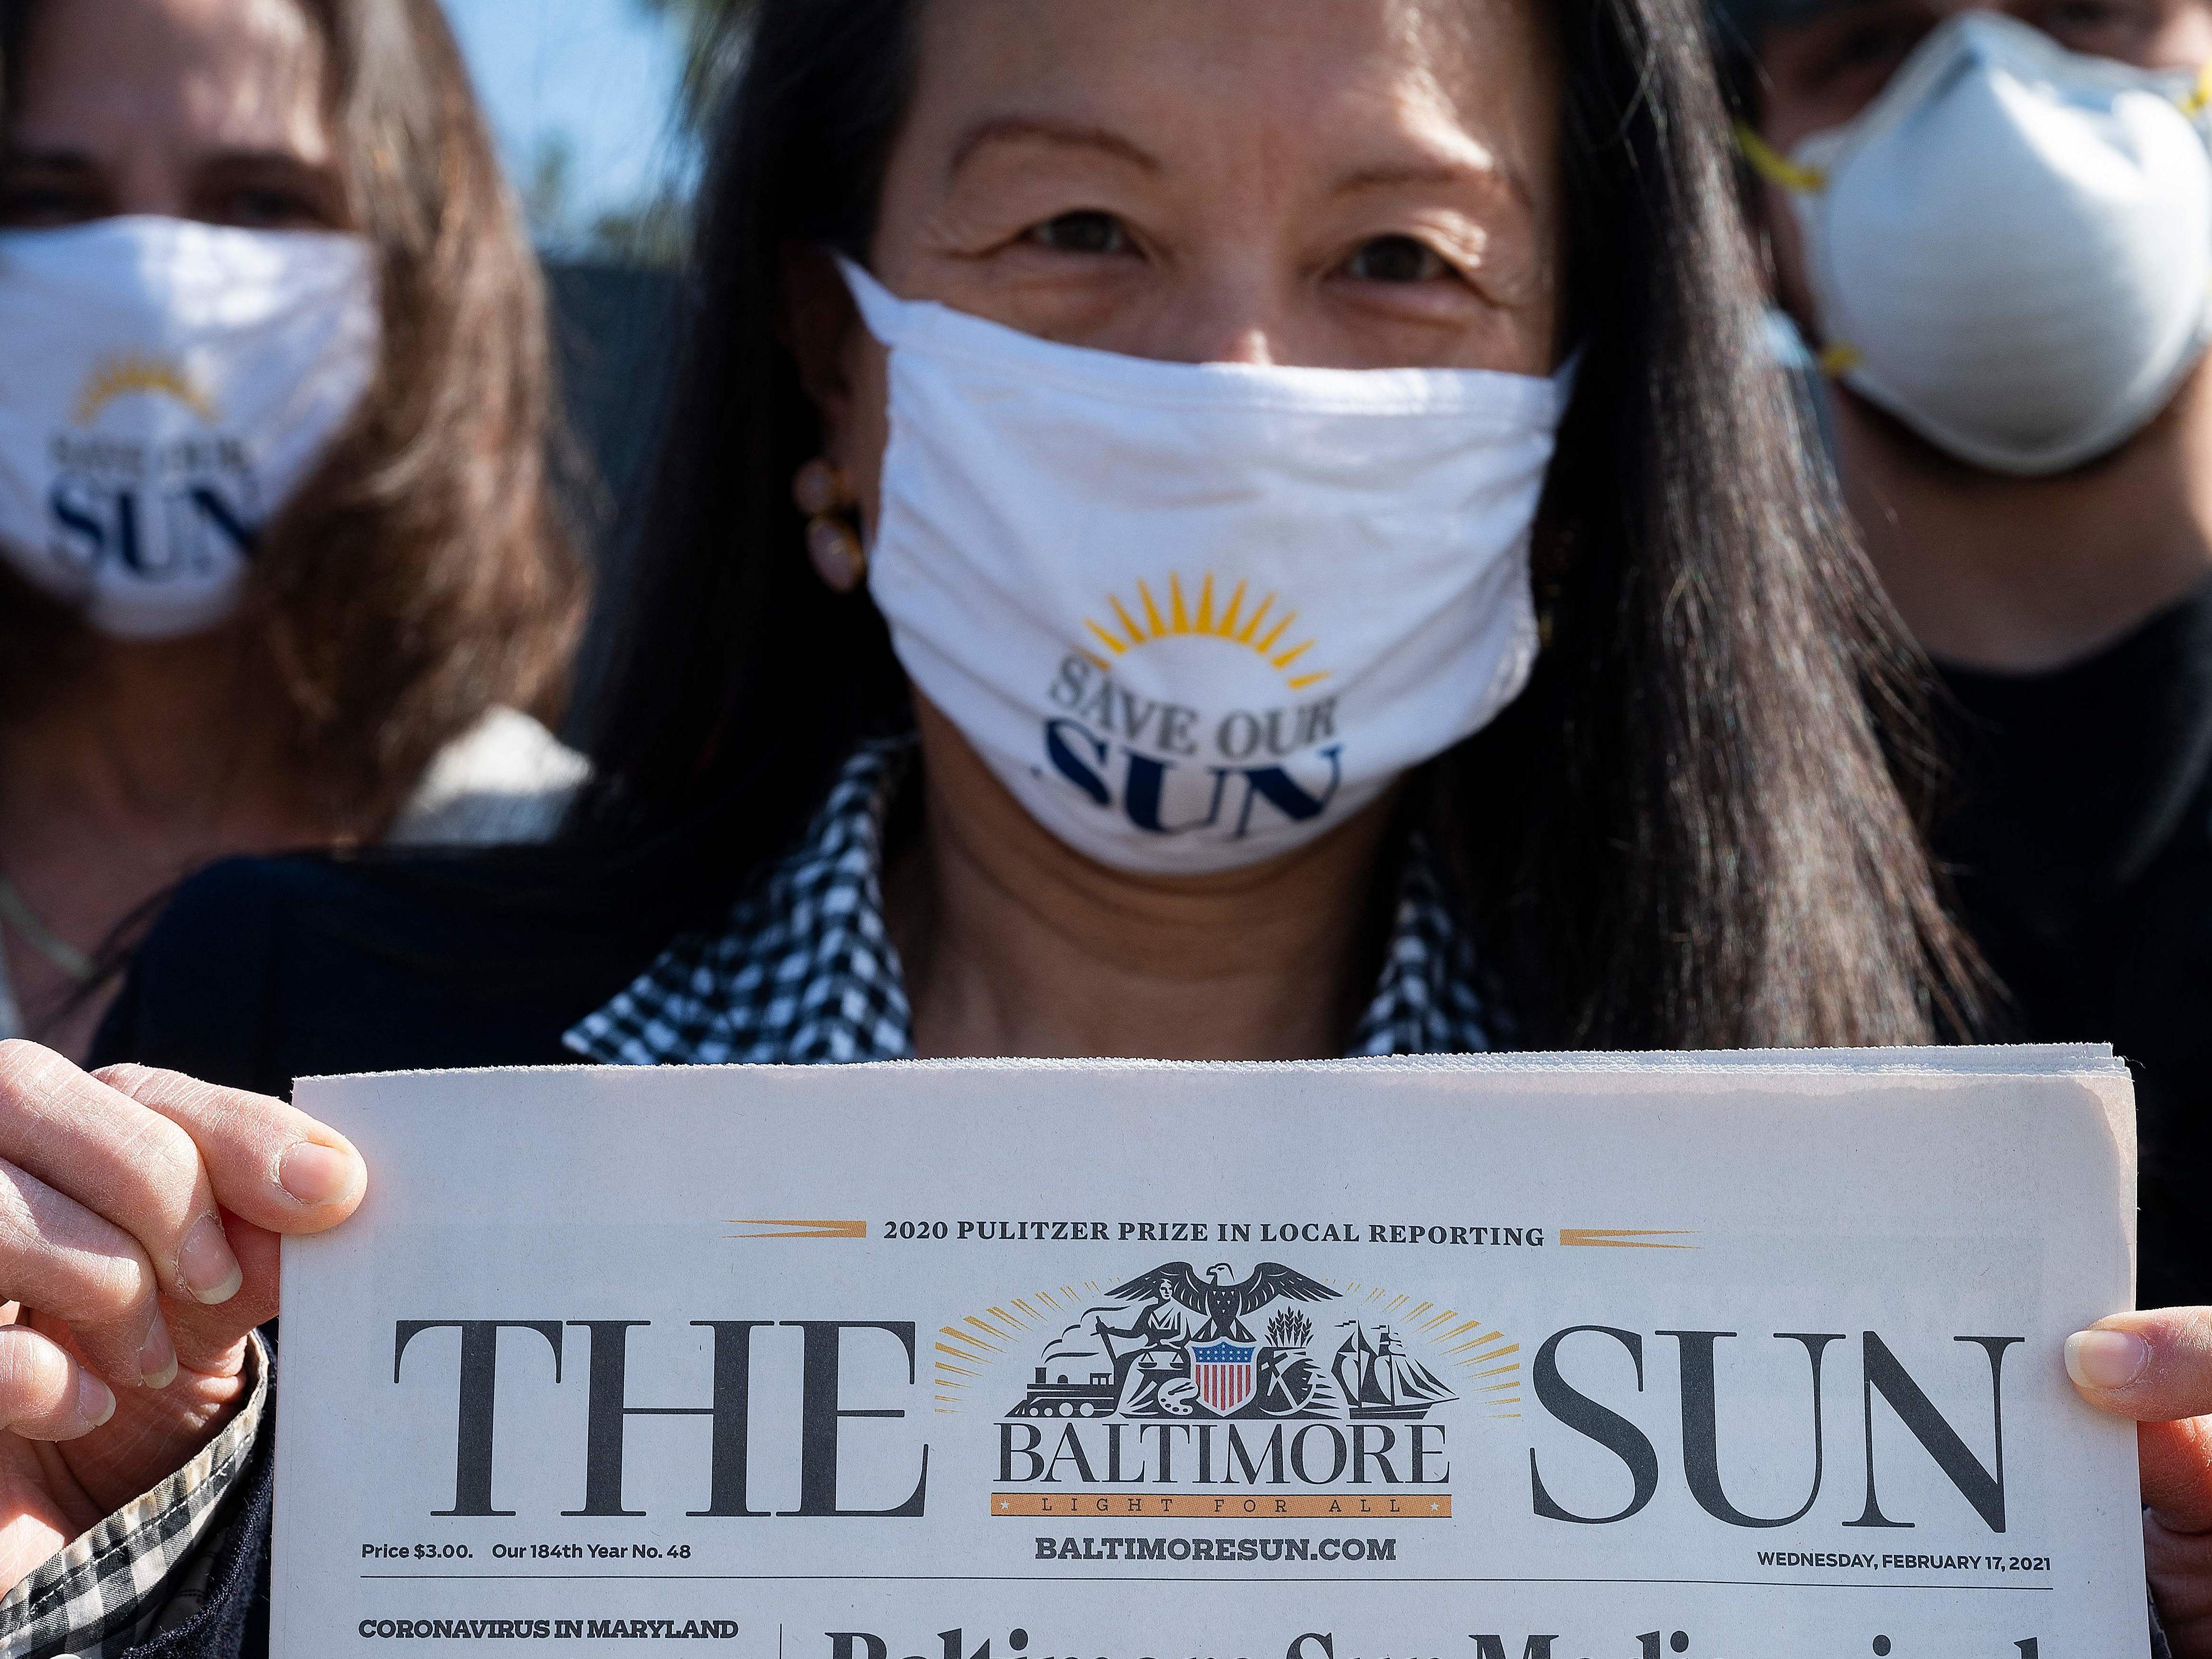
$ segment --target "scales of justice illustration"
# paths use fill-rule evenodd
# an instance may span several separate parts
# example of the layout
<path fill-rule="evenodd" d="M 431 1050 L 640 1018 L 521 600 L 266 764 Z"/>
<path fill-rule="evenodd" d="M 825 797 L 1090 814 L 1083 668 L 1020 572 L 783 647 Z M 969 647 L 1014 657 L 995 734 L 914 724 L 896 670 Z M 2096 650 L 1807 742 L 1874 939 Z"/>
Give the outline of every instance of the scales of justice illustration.
<path fill-rule="evenodd" d="M 1357 1318 L 1338 1322 L 1334 1351 L 1325 1364 L 1315 1355 L 1316 1321 L 1299 1305 L 1340 1300 L 1342 1292 L 1281 1263 L 1264 1262 L 1241 1281 L 1228 1263 L 1213 1263 L 1201 1276 L 1188 1262 L 1164 1265 L 1104 1292 L 1107 1303 L 1087 1310 L 1048 1345 L 1022 1399 L 1006 1414 L 1016 1419 L 1121 1418 L 1132 1419 L 1261 1419 L 1419 1420 L 1458 1395 L 1410 1354 L 1400 1333 L 1386 1323 L 1370 1328 Z M 1259 1337 L 1245 1322 L 1272 1309 Z"/>

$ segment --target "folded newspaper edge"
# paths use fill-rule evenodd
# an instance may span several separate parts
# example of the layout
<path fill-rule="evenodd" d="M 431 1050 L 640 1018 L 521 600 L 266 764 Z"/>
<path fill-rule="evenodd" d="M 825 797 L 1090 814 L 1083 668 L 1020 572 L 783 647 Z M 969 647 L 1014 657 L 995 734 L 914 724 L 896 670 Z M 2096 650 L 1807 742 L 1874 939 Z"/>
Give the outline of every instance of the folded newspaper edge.
<path fill-rule="evenodd" d="M 838 1069 L 874 1073 L 888 1071 L 1216 1071 L 1550 1073 L 1822 1072 L 1923 1073 L 1939 1075 L 2125 1075 L 2129 1068 L 2108 1042 L 1707 1050 L 1528 1051 L 1461 1054 L 1370 1056 L 1298 1061 L 1176 1060 L 1108 1057 L 1080 1059 L 970 1058 L 857 1062 Z M 325 1085 L 358 1078 L 572 1075 L 583 1072 L 629 1068 L 552 1065 L 483 1069 L 428 1068 L 389 1073 L 316 1074 L 297 1079 L 301 1084 Z M 688 1072 L 785 1072 L 789 1066 L 738 1065 L 678 1068 Z"/>

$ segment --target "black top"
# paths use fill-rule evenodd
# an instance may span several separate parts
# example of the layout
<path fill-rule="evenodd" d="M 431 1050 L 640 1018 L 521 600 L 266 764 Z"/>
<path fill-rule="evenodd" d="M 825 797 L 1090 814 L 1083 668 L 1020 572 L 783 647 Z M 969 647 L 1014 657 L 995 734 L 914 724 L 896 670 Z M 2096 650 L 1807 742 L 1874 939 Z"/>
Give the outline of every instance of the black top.
<path fill-rule="evenodd" d="M 664 949 L 684 924 L 654 905 L 554 905 L 554 885 L 538 869 L 472 856 L 422 855 L 357 864 L 314 855 L 224 861 L 186 882 L 137 955 L 131 976 L 95 1040 L 94 1064 L 131 1059 L 212 1081 L 288 1097 L 295 1077 L 348 1073 L 575 1062 L 560 1039 L 568 1026 L 611 998 Z"/>
<path fill-rule="evenodd" d="M 2011 996 L 1997 1034 L 2032 1041 L 2109 1041 L 2135 1068 L 2142 1152 L 2140 1300 L 2144 1306 L 2212 1303 L 2212 580 L 2096 657 L 2053 672 L 2017 677 L 1946 668 L 1942 676 L 1955 700 L 1960 770 L 1954 809 L 1936 835 L 1937 854 L 1952 866 L 1966 922 Z"/>

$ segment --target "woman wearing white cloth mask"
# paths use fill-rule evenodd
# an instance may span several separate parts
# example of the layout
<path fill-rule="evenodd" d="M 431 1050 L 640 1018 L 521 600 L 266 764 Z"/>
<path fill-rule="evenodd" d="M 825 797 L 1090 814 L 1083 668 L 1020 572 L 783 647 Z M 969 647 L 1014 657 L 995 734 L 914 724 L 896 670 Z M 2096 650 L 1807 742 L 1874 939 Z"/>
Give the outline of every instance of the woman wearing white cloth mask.
<path fill-rule="evenodd" d="M 508 703 L 544 702 L 560 681 L 580 587 L 543 476 L 548 374 L 538 289 L 443 24 L 429 0 L 10 0 L 0 8 L 6 75 L 0 216 L 0 1026 L 81 1051 L 112 987 L 97 971 L 147 901 L 216 855 L 338 842 L 542 833 L 544 825 L 484 810 L 574 784 L 581 764 Z"/>
<path fill-rule="evenodd" d="M 792 1063 L 972 1054 L 1274 1059 L 1537 1045 L 1623 1047 L 1923 1041 L 1960 1012 L 1957 956 L 1863 691 L 1887 692 L 1898 665 L 1867 574 L 1824 515 L 1765 349 L 1716 90 L 1688 0 L 763 0 L 706 185 L 696 318 L 600 762 L 605 808 L 548 854 L 482 868 L 299 860 L 226 866 L 189 884 L 146 945 L 108 1036 L 118 1067 L 92 1079 L 27 1046 L 0 1052 L 0 1161 L 60 1188 L 53 1227 L 0 1243 L 0 1279 L 73 1297 L 75 1356 L 27 1332 L 0 1413 L 46 1443 L 0 1558 L 34 1643 L 128 1638 L 192 1583 L 167 1653 L 234 1651 L 266 1522 L 268 1397 L 248 1333 L 276 1306 L 270 1233 L 337 1225 L 372 1178 L 337 1137 L 270 1098 L 306 1072 L 574 1060 Z M 91 1607 L 66 1589 L 101 1515 L 137 1494 L 163 1553 L 131 1562 L 129 1605 Z M 87 1291 L 56 1244 L 89 1211 L 152 1266 L 131 1300 Z M 158 1139 L 186 1156 L 154 1173 L 137 1149 Z M 170 1378 L 166 1320 L 192 1377 Z"/>

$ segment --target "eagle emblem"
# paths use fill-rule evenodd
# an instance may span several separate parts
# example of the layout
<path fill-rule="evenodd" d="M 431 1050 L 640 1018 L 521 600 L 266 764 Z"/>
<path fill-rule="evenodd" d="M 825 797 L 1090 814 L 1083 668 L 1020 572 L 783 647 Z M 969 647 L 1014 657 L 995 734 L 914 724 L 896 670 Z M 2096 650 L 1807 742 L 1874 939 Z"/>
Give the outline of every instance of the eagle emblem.
<path fill-rule="evenodd" d="M 1385 1416 L 1419 1419 L 1455 1395 L 1406 1354 L 1401 1340 L 1386 1326 L 1370 1339 L 1357 1320 L 1342 1322 L 1352 1334 L 1328 1363 L 1312 1352 L 1316 1322 L 1298 1304 L 1339 1299 L 1340 1291 L 1281 1262 L 1263 1262 L 1241 1279 L 1228 1263 L 1214 1263 L 1201 1274 L 1188 1261 L 1163 1264 L 1106 1291 L 1107 1303 L 1086 1309 L 1046 1347 L 1025 1395 L 1008 1410 L 1014 1418 L 1114 1418 L 1138 1421 L 1201 1418 L 1344 1419 Z"/>
<path fill-rule="evenodd" d="M 1200 1278 L 1188 1261 L 1167 1263 L 1106 1292 L 1115 1301 L 1160 1303 L 1170 1300 L 1206 1318 L 1206 1324 L 1191 1336 L 1194 1342 L 1249 1342 L 1253 1335 L 1243 1322 L 1245 1316 L 1258 1312 L 1279 1299 L 1309 1302 L 1335 1298 L 1340 1293 L 1305 1274 L 1279 1262 L 1262 1262 L 1245 1279 L 1232 1281 L 1230 1263 L 1213 1263 Z"/>

